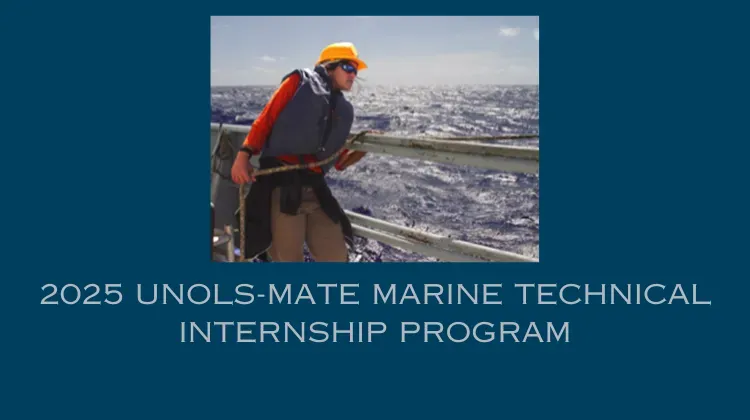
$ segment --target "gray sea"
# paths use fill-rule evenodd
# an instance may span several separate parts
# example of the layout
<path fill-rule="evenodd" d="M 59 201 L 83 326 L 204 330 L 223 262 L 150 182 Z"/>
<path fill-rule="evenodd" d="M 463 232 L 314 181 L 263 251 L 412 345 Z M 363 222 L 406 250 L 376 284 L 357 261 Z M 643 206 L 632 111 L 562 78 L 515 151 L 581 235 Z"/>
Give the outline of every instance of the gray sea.
<path fill-rule="evenodd" d="M 332 190 L 344 208 L 422 231 L 438 234 L 538 258 L 539 206 L 539 190 L 538 175 L 528 175 L 473 168 L 370 153 L 357 164 L 342 172 L 333 170 L 328 177 Z M 415 136 L 475 136 L 509 134 L 537 134 L 539 125 L 538 86 L 369 86 L 357 85 L 347 96 L 354 103 L 356 117 L 352 132 L 368 129 L 378 129 L 394 135 Z M 247 87 L 215 87 L 211 88 L 212 122 L 250 125 L 261 111 L 276 86 L 251 86 Z M 435 259 L 363 238 L 357 238 L 356 248 L 351 255 L 353 261 L 371 262 L 404 261 L 431 261 Z M 538 139 L 507 141 L 502 143 L 539 147 Z"/>

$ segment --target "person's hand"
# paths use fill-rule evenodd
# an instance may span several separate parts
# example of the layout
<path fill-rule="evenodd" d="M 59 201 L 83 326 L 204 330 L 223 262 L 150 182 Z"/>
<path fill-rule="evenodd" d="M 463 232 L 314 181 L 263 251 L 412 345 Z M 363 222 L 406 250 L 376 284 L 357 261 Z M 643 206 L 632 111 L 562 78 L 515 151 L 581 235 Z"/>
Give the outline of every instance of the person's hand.
<path fill-rule="evenodd" d="M 362 159 L 368 152 L 363 151 L 351 150 L 346 153 L 346 154 L 341 160 L 338 166 L 339 170 L 342 171 Z"/>
<path fill-rule="evenodd" d="M 255 177 L 253 174 L 253 169 L 249 162 L 249 156 L 246 152 L 242 151 L 238 153 L 236 158 L 233 164 L 231 172 L 233 181 L 238 184 L 243 184 L 247 183 L 251 181 L 255 182 Z"/>
<path fill-rule="evenodd" d="M 354 164 L 363 158 L 368 152 L 362 151 L 356 151 L 348 150 L 344 156 L 342 156 L 340 162 L 337 166 L 340 171 L 342 171 Z M 366 133 L 377 134 L 385 134 L 382 130 L 374 130 L 365 130 Z"/>

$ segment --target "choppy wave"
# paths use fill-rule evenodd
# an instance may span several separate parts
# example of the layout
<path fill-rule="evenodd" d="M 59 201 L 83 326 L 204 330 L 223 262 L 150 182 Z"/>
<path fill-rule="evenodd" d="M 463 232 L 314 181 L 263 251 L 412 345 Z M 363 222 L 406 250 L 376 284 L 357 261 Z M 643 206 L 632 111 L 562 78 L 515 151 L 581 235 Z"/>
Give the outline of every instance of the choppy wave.
<path fill-rule="evenodd" d="M 538 176 L 503 172 L 382 155 L 370 154 L 356 165 L 343 172 L 332 171 L 329 177 L 331 188 L 345 208 L 409 227 L 538 258 L 539 206 L 539 189 Z M 394 87 L 357 86 L 348 96 L 354 105 L 356 116 L 352 132 L 376 128 L 395 135 L 418 136 L 472 136 L 539 133 L 538 86 L 451 86 Z M 212 122 L 250 125 L 273 93 L 274 87 L 212 87 Z M 431 261 L 435 259 L 402 250 L 371 240 L 358 238 L 356 252 L 351 256 L 354 261 Z M 538 146 L 538 140 L 511 140 L 504 143 L 533 146 Z"/>

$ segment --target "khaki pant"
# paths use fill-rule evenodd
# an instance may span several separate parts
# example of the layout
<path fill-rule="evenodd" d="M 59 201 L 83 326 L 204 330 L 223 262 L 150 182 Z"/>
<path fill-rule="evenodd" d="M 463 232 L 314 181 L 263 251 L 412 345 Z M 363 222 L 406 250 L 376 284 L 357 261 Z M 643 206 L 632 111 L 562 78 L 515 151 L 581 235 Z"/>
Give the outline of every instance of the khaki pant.
<path fill-rule="evenodd" d="M 325 213 L 320 206 L 314 191 L 310 188 L 303 187 L 301 204 L 297 215 L 284 214 L 280 210 L 280 189 L 276 188 L 272 193 L 271 225 L 272 233 L 272 243 L 269 253 L 273 262 L 304 262 L 303 245 L 305 241 L 312 256 L 317 262 L 346 262 L 348 258 L 346 243 L 340 225 L 334 223 Z"/>

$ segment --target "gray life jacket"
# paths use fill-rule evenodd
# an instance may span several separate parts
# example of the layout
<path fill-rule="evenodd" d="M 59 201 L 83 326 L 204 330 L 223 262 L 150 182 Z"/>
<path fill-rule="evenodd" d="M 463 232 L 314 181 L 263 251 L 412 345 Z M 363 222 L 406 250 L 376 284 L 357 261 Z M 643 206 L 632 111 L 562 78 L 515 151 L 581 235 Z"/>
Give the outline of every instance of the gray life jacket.
<path fill-rule="evenodd" d="M 262 152 L 263 156 L 302 155 L 315 155 L 318 161 L 326 159 L 338 151 L 345 143 L 353 123 L 354 115 L 352 104 L 338 91 L 331 92 L 332 80 L 321 65 L 313 69 L 298 69 L 285 76 L 282 81 L 294 74 L 299 74 L 301 79 L 297 91 L 277 117 L 270 134 L 264 145 Z M 320 168 L 326 173 L 335 164 L 335 160 Z"/>

